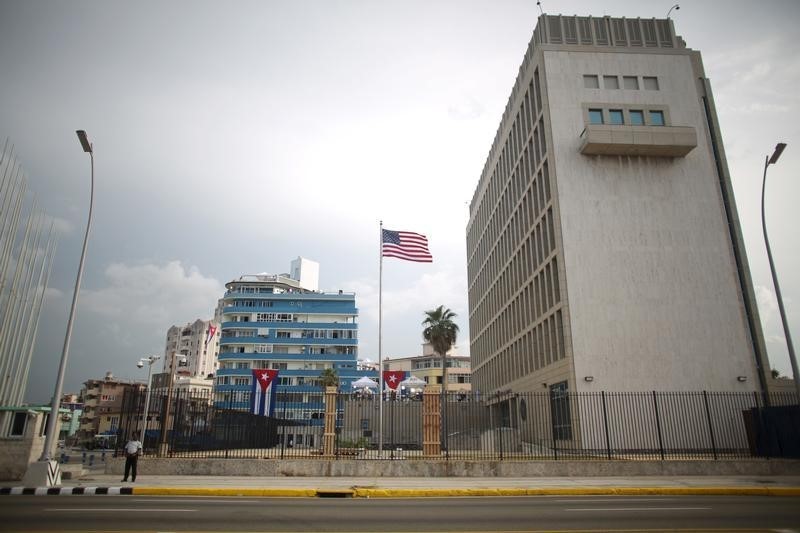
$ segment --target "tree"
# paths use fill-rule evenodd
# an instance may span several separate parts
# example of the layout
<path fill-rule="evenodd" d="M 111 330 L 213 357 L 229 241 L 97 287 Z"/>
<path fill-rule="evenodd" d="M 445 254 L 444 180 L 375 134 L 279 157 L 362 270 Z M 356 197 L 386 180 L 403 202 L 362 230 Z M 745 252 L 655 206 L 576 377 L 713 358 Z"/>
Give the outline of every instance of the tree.
<path fill-rule="evenodd" d="M 455 343 L 459 329 L 452 319 L 458 315 L 441 305 L 435 309 L 425 312 L 426 318 L 422 323 L 424 327 L 423 334 L 424 340 L 430 343 L 437 354 L 441 356 L 442 377 L 441 403 L 440 407 L 441 417 L 441 443 L 446 448 L 445 406 L 447 378 L 446 365 L 446 355 Z"/>
<path fill-rule="evenodd" d="M 332 368 L 326 368 L 320 373 L 320 377 L 321 381 L 323 387 L 330 387 L 328 386 L 338 387 L 339 380 L 337 372 Z"/>

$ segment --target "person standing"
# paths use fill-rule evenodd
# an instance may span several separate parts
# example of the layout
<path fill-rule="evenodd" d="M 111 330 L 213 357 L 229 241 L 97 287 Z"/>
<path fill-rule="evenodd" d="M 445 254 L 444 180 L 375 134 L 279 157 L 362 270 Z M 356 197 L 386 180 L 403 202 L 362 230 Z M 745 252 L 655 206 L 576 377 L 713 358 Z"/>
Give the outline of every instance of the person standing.
<path fill-rule="evenodd" d="M 125 445 L 125 453 L 126 459 L 124 471 L 124 476 L 121 482 L 127 482 L 129 475 L 131 476 L 131 482 L 136 482 L 138 458 L 142 451 L 143 447 L 142 443 L 138 439 L 138 432 L 134 431 L 131 438 Z"/>

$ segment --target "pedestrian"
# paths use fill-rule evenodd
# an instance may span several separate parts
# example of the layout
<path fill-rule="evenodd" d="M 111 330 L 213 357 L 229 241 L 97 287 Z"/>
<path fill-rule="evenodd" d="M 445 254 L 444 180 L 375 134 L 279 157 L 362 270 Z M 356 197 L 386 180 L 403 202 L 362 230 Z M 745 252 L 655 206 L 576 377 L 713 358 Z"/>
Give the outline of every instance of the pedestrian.
<path fill-rule="evenodd" d="M 135 482 L 137 474 L 137 466 L 138 458 L 142 451 L 143 447 L 142 443 L 138 440 L 139 434 L 135 431 L 132 435 L 131 439 L 125 444 L 125 453 L 126 459 L 124 471 L 124 476 L 121 482 L 127 482 L 129 475 L 131 476 L 131 482 Z"/>

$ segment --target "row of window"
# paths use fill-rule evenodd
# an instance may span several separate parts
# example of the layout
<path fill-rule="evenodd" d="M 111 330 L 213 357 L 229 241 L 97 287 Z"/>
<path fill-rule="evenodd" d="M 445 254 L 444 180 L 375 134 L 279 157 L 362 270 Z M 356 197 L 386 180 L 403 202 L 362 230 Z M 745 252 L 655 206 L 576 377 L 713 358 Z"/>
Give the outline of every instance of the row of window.
<path fill-rule="evenodd" d="M 639 90 L 641 86 L 645 90 L 659 90 L 659 85 L 658 78 L 654 76 L 628 76 L 606 75 L 601 76 L 592 74 L 593 75 L 583 75 L 583 80 L 584 88 L 589 89 L 600 89 L 600 80 L 602 77 L 603 89 L 614 90 L 622 89 L 627 90 Z M 623 81 L 620 85 L 620 77 Z"/>
<path fill-rule="evenodd" d="M 588 115 L 589 123 L 595 125 L 603 124 L 618 125 L 622 125 L 627 124 L 637 126 L 666 126 L 664 110 L 622 109 L 614 109 L 588 108 Z"/>
<path fill-rule="evenodd" d="M 475 387 L 479 390 L 486 391 L 496 390 L 515 380 L 547 366 L 554 362 L 565 358 L 565 352 L 562 313 L 559 309 L 536 327 L 531 329 L 524 335 L 473 371 Z"/>

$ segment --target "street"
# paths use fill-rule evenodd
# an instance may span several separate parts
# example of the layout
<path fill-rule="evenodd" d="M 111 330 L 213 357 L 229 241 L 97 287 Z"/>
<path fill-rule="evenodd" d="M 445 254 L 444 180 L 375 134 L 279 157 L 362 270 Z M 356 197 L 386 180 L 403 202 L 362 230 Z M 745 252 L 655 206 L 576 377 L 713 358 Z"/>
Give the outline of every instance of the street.
<path fill-rule="evenodd" d="M 665 496 L 503 497 L 367 499 L 157 497 L 119 496 L 0 496 L 0 530 L 5 531 L 272 531 L 395 531 L 509 531 L 630 530 L 634 529 L 663 530 L 800 530 L 800 506 L 797 498 L 733 496 Z"/>

